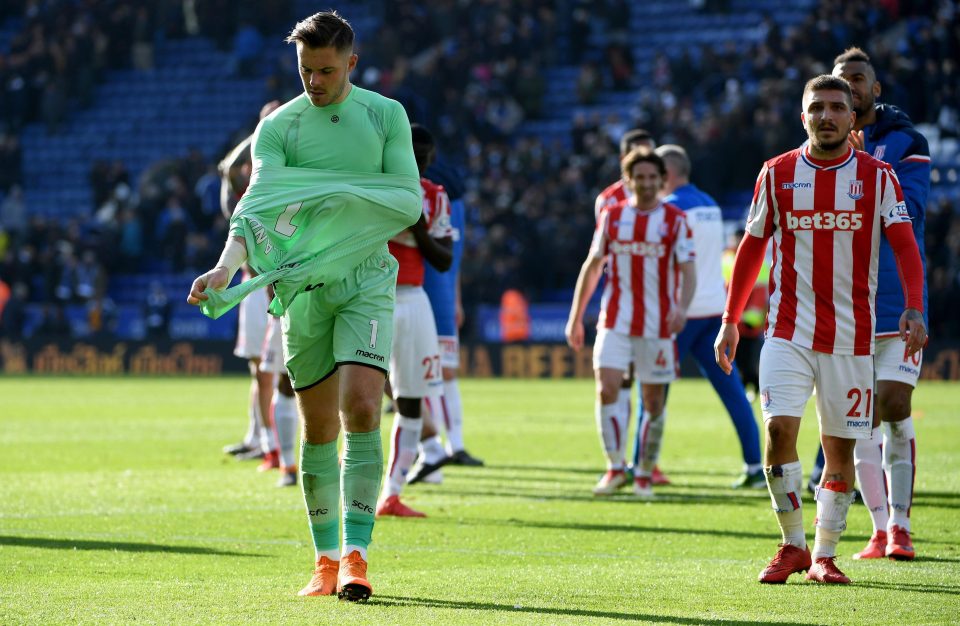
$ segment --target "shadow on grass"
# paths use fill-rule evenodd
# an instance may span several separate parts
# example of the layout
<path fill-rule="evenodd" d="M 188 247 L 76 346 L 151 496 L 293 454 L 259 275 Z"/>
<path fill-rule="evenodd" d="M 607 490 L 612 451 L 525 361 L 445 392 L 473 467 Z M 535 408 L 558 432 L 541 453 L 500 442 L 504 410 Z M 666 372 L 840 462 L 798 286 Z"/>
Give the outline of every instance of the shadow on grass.
<path fill-rule="evenodd" d="M 924 556 L 916 556 L 914 562 L 946 563 L 960 563 L 960 558 L 954 557 L 946 557 Z"/>
<path fill-rule="evenodd" d="M 939 594 L 960 595 L 960 586 L 956 585 L 916 583 L 891 583 L 875 581 L 867 581 L 855 580 L 854 585 L 859 588 L 868 588 L 889 591 L 895 591 L 909 593 L 928 593 Z"/>
<path fill-rule="evenodd" d="M 641 621 L 681 624 L 698 624 L 717 625 L 734 623 L 728 620 L 707 619 L 701 616 L 687 618 L 675 616 L 568 608 L 517 606 L 490 602 L 458 601 L 383 595 L 377 595 L 370 600 L 370 604 L 419 607 L 491 611 L 501 611 L 507 613 L 528 613 L 544 615 L 573 616 L 589 618 L 601 618 L 634 622 Z M 752 624 L 792 626 L 806 626 L 807 623 L 774 621 L 753 621 Z"/>
<path fill-rule="evenodd" d="M 628 491 L 616 495 L 599 498 L 589 493 L 590 485 L 586 483 L 583 489 L 570 492 L 548 493 L 541 491 L 525 491 L 513 489 L 460 489 L 454 495 L 461 496 L 491 497 L 498 498 L 513 498 L 540 501 L 592 502 L 599 503 L 635 503 L 639 505 L 649 502 L 637 498 Z M 733 495 L 723 492 L 707 493 L 699 492 L 687 493 L 679 492 L 675 487 L 664 487 L 656 490 L 656 499 L 651 503 L 672 504 L 742 506 L 756 507 L 765 505 L 769 509 L 769 498 L 760 492 L 750 495 Z"/>
<path fill-rule="evenodd" d="M 13 546 L 65 550 L 91 550 L 157 553 L 190 554 L 224 556 L 251 557 L 260 557 L 263 555 L 220 550 L 196 546 L 185 546 L 130 542 L 119 542 L 62 538 L 29 537 L 0 535 L 0 546 Z"/>
<path fill-rule="evenodd" d="M 511 465 L 489 464 L 482 469 L 517 471 L 526 471 L 571 473 L 584 474 L 598 477 L 604 473 L 604 469 L 600 466 L 586 467 L 574 467 L 531 465 Z M 666 473 L 673 476 L 725 477 L 729 475 L 732 481 L 736 477 L 736 473 L 727 471 L 681 470 L 666 469 Z"/>
<path fill-rule="evenodd" d="M 711 528 L 678 528 L 645 526 L 638 524 L 612 524 L 570 523 L 513 519 L 502 520 L 498 519 L 461 519 L 458 524 L 465 525 L 490 526 L 504 526 L 553 530 L 572 530 L 590 532 L 604 532 L 647 533 L 659 535 L 700 535 L 731 538 L 750 539 L 760 539 L 775 542 L 781 539 L 780 533 L 773 531 L 769 533 L 763 533 Z"/>

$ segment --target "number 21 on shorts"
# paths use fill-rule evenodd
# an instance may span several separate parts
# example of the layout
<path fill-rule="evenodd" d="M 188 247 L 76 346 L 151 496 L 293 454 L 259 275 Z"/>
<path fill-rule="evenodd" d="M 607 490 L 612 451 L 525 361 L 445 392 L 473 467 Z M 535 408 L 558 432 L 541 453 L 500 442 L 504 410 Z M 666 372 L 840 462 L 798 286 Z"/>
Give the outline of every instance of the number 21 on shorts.
<path fill-rule="evenodd" d="M 853 404 L 847 414 L 847 417 L 852 417 L 856 418 L 863 417 L 871 417 L 872 399 L 873 389 L 866 389 L 852 388 L 848 391 L 847 398 L 852 400 Z M 861 403 L 865 404 L 861 412 Z"/>

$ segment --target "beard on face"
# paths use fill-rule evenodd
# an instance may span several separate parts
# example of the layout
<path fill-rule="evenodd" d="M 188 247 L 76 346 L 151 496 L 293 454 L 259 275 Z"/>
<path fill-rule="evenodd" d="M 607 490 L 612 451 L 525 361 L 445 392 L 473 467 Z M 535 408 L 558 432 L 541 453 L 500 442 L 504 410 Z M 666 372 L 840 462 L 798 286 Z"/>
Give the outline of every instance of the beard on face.
<path fill-rule="evenodd" d="M 843 145 L 848 141 L 846 135 L 837 140 L 832 142 L 822 142 L 815 134 L 809 137 L 811 145 L 819 151 L 824 152 L 830 152 L 837 149 Z"/>

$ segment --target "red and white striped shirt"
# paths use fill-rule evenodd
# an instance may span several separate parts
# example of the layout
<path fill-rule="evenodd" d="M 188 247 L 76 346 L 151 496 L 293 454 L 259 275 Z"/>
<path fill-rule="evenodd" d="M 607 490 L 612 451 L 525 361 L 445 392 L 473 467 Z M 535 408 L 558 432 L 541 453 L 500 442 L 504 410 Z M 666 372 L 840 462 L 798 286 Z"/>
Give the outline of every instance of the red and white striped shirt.
<path fill-rule="evenodd" d="M 413 234 L 407 229 L 392 238 L 388 243 L 389 251 L 399 262 L 397 285 L 422 286 L 424 282 L 424 258 L 417 245 Z M 429 236 L 439 239 L 452 236 L 449 200 L 443 186 L 421 178 L 421 184 L 423 204 L 423 212 L 426 218 Z"/>
<path fill-rule="evenodd" d="M 632 194 L 628 190 L 622 179 L 613 183 L 604 189 L 597 197 L 595 201 L 595 218 L 598 222 L 602 212 L 622 202 L 629 200 Z"/>
<path fill-rule="evenodd" d="M 667 323 L 667 315 L 676 304 L 679 279 L 678 263 L 692 262 L 694 258 L 693 238 L 683 212 L 673 205 L 661 203 L 651 211 L 638 211 L 632 202 L 624 201 L 602 212 L 591 246 L 590 255 L 595 258 L 607 257 L 607 279 L 602 296 L 598 328 L 605 328 L 633 336 L 653 338 L 671 338 Z"/>
<path fill-rule="evenodd" d="M 758 178 L 746 228 L 747 234 L 764 239 L 773 236 L 774 246 L 770 282 L 770 299 L 766 336 L 786 339 L 803 347 L 830 354 L 870 355 L 874 347 L 875 299 L 881 227 L 910 221 L 900 186 L 892 167 L 863 152 L 851 150 L 838 159 L 827 161 L 814 160 L 805 147 L 781 155 L 765 163 Z"/>

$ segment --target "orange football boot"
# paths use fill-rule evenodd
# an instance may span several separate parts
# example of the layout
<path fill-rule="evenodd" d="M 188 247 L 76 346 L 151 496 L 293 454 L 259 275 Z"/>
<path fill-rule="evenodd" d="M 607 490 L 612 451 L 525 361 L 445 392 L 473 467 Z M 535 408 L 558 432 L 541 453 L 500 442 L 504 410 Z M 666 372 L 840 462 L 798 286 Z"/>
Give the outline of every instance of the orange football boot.
<path fill-rule="evenodd" d="M 314 572 L 309 584 L 297 593 L 301 596 L 317 596 L 334 595 L 337 590 L 337 578 L 340 565 L 340 561 L 335 561 L 323 556 L 316 563 Z"/>
<path fill-rule="evenodd" d="M 883 530 L 877 530 L 871 537 L 864 549 L 853 555 L 853 559 L 874 559 L 886 557 L 885 551 L 887 547 L 887 532 Z"/>
<path fill-rule="evenodd" d="M 811 566 L 811 555 L 808 547 L 803 549 L 789 544 L 779 544 L 778 552 L 765 569 L 759 574 L 759 582 L 771 584 L 784 584 L 791 574 L 808 570 Z"/>
<path fill-rule="evenodd" d="M 408 517 L 423 518 L 427 515 L 415 510 L 402 503 L 397 495 L 392 495 L 379 503 L 376 512 L 377 517 L 385 516 Z"/>
<path fill-rule="evenodd" d="M 358 551 L 355 550 L 340 560 L 340 567 L 337 579 L 337 595 L 340 600 L 356 601 L 366 601 L 372 595 L 372 587 L 366 576 L 367 564 Z"/>
<path fill-rule="evenodd" d="M 890 529 L 888 540 L 885 551 L 886 556 L 896 560 L 913 560 L 915 556 L 915 552 L 909 531 L 899 526 L 895 525 Z"/>
<path fill-rule="evenodd" d="M 851 580 L 839 570 L 835 563 L 835 557 L 819 557 L 811 565 L 806 575 L 806 580 L 810 580 L 821 583 L 836 584 L 850 584 Z"/>

